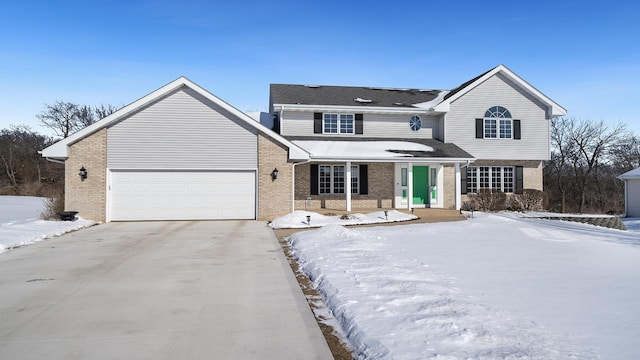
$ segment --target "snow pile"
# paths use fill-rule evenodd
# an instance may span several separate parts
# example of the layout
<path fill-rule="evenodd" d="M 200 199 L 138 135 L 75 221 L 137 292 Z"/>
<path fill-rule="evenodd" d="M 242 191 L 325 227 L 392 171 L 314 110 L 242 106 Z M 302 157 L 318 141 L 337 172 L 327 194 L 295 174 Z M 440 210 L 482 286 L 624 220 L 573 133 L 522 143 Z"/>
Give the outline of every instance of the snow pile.
<path fill-rule="evenodd" d="M 275 219 L 268 225 L 275 229 L 294 228 L 321 227 L 330 224 L 348 225 L 369 224 L 406 221 L 410 220 L 417 219 L 417 216 L 403 213 L 396 210 L 388 210 L 386 217 L 384 211 L 381 211 L 365 214 L 356 213 L 343 216 L 328 216 L 313 212 L 297 210 L 292 213 Z M 306 216 L 310 216 L 310 223 L 309 223 Z"/>
<path fill-rule="evenodd" d="M 75 221 L 47 221 L 39 219 L 40 214 L 44 209 L 46 198 L 15 196 L 0 196 L 0 254 L 10 248 L 26 245 L 49 238 L 61 235 L 67 232 L 90 226 L 96 223 L 89 220 L 79 219 Z"/>
<path fill-rule="evenodd" d="M 639 358 L 640 351 L 635 344 L 635 337 L 640 331 L 640 312 L 633 299 L 640 297 L 640 238 L 637 233 L 601 228 L 583 224 L 537 219 L 522 219 L 500 214 L 476 214 L 473 220 L 462 222 L 351 229 L 330 225 L 317 230 L 297 233 L 289 238 L 295 257 L 323 296 L 327 306 L 334 314 L 352 347 L 360 359 L 499 358 L 554 359 L 577 358 Z"/>

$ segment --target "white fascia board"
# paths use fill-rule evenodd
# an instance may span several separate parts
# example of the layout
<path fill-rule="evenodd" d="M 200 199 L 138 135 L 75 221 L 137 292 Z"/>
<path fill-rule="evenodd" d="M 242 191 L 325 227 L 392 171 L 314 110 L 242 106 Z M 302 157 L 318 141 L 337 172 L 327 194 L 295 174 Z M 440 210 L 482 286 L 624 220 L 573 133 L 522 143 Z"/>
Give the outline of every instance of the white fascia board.
<path fill-rule="evenodd" d="M 406 157 L 385 157 L 381 158 L 361 157 L 314 157 L 312 156 L 310 160 L 314 162 L 344 162 L 348 161 L 355 162 L 371 162 L 394 163 L 405 163 L 409 162 L 416 163 L 431 163 L 435 162 L 442 163 L 465 163 L 474 162 L 476 158 L 428 158 Z"/>
<path fill-rule="evenodd" d="M 434 107 L 434 110 L 440 112 L 448 112 L 450 109 L 450 104 L 480 84 L 499 73 L 503 73 L 518 85 L 525 91 L 538 99 L 550 108 L 550 117 L 556 117 L 566 115 L 567 110 L 551 99 L 538 90 L 533 86 L 505 66 L 501 64 L 490 71 L 449 98 Z"/>
<path fill-rule="evenodd" d="M 101 120 L 42 150 L 42 156 L 46 158 L 50 158 L 62 160 L 68 158 L 68 147 L 74 143 L 119 120 L 183 86 L 189 87 L 195 91 L 258 130 L 289 148 L 289 158 L 292 160 L 305 160 L 309 158 L 309 154 L 304 151 L 278 134 L 260 124 L 243 112 L 234 107 L 183 76 L 126 106 Z"/>
<path fill-rule="evenodd" d="M 361 113 L 393 114 L 435 114 L 433 110 L 421 108 L 404 108 L 382 107 L 373 107 L 349 106 L 327 105 L 314 105 L 292 104 L 273 104 L 274 111 L 289 111 L 312 112 L 322 111 L 324 112 L 333 111 L 338 112 Z"/>

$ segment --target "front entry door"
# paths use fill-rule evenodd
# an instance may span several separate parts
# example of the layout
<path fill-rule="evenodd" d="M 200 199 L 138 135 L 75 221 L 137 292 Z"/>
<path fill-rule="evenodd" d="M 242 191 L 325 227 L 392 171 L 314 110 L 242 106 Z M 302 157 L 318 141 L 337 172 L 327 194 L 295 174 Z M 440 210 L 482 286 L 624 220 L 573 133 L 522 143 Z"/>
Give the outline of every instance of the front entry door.
<path fill-rule="evenodd" d="M 413 174 L 413 205 L 422 205 L 427 206 L 429 203 L 429 166 L 413 166 L 412 172 Z"/>

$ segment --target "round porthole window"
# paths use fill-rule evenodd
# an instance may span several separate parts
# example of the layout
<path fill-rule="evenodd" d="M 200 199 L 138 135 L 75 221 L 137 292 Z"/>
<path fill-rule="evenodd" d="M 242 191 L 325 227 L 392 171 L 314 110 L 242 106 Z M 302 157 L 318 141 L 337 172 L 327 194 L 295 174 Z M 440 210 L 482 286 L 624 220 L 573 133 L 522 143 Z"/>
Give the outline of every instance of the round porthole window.
<path fill-rule="evenodd" d="M 421 125 L 421 120 L 419 116 L 412 116 L 409 121 L 410 129 L 413 131 L 417 131 L 421 129 L 422 123 Z"/>

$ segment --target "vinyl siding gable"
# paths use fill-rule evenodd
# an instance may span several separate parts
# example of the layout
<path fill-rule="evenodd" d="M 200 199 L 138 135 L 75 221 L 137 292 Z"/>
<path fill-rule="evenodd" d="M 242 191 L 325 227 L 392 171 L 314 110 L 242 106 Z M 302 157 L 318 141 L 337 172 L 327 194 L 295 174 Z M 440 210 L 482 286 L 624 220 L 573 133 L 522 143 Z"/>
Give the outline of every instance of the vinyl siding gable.
<path fill-rule="evenodd" d="M 234 116 L 188 87 L 182 87 L 159 100 L 109 127 L 107 131 L 107 166 L 112 169 L 257 169 L 257 130 L 245 124 Z"/>
<path fill-rule="evenodd" d="M 548 160 L 550 155 L 549 134 L 549 121 L 546 117 L 546 107 L 537 100 L 520 90 L 519 87 L 502 75 L 497 74 L 451 103 L 450 111 L 445 115 L 445 141 L 454 143 L 479 159 Z M 514 120 L 520 120 L 520 131 L 521 139 L 490 139 L 476 138 L 476 119 L 482 119 L 487 109 L 493 106 L 502 106 L 509 110 Z M 514 132 L 514 125 L 512 125 L 512 135 Z"/>
<path fill-rule="evenodd" d="M 330 134 L 330 136 L 340 136 L 351 137 L 355 136 L 387 138 L 417 138 L 428 139 L 433 138 L 433 135 L 438 132 L 438 117 L 434 115 L 415 114 L 421 117 L 422 127 L 419 131 L 412 131 L 409 126 L 409 120 L 412 115 L 395 115 L 368 113 L 363 113 L 362 126 L 362 134 Z M 285 111 L 284 115 L 280 114 L 281 125 L 280 129 L 283 136 L 325 136 L 314 121 L 314 112 Z M 332 110 L 324 113 L 354 113 L 352 112 L 343 112 Z"/>

